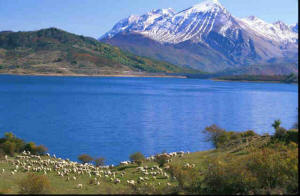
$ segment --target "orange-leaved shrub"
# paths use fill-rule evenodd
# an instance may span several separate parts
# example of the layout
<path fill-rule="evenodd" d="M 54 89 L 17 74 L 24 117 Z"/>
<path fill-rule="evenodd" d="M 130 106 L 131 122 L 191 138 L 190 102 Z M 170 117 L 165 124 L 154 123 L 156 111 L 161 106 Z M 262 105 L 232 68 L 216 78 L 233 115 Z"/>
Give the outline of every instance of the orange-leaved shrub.
<path fill-rule="evenodd" d="M 18 183 L 19 189 L 19 193 L 24 194 L 41 194 L 50 193 L 50 183 L 47 176 L 43 175 L 39 175 L 31 173 L 29 173 L 25 178 L 21 179 Z"/>

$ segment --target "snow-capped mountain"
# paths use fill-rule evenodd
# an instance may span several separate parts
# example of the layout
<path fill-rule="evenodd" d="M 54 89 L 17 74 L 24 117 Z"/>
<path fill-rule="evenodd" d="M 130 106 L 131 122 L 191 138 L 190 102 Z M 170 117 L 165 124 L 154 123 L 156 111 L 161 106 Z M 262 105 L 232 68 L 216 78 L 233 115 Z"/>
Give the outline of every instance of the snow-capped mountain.
<path fill-rule="evenodd" d="M 263 37 L 274 41 L 283 42 L 288 42 L 295 43 L 298 39 L 298 34 L 291 30 L 288 25 L 287 25 L 281 21 L 274 22 L 273 24 L 270 24 L 254 16 L 249 16 L 251 17 L 240 19 L 240 24 L 243 28 L 245 23 L 249 28 L 250 28 L 256 32 L 258 35 Z"/>
<path fill-rule="evenodd" d="M 297 23 L 293 25 L 290 25 L 290 28 L 293 32 L 298 33 L 298 23 Z"/>
<path fill-rule="evenodd" d="M 100 40 L 120 47 L 143 56 L 148 56 L 171 62 L 183 66 L 189 66 L 207 71 L 214 71 L 221 70 L 228 67 L 236 67 L 261 62 L 276 61 L 277 59 L 294 60 L 298 57 L 298 26 L 289 26 L 280 21 L 270 24 L 254 16 L 246 18 L 238 18 L 233 16 L 216 0 L 207 0 L 177 13 L 172 8 L 154 10 L 141 16 L 131 16 L 122 20 L 113 27 L 111 31 L 102 36 Z"/>
<path fill-rule="evenodd" d="M 207 34 L 211 31 L 217 21 L 222 23 L 226 20 L 227 24 L 221 26 L 220 32 L 224 34 L 227 29 L 232 26 L 232 22 L 227 20 L 231 15 L 226 10 L 219 2 L 215 0 L 213 1 L 209 0 L 182 11 L 176 14 L 174 10 L 170 8 L 166 9 L 154 10 L 145 14 L 141 16 L 131 16 L 121 21 L 114 26 L 113 29 L 103 36 L 102 38 L 111 38 L 117 34 L 121 32 L 131 32 L 140 33 L 150 38 L 160 42 L 175 43 L 179 43 L 196 37 L 200 40 L 203 34 Z"/>

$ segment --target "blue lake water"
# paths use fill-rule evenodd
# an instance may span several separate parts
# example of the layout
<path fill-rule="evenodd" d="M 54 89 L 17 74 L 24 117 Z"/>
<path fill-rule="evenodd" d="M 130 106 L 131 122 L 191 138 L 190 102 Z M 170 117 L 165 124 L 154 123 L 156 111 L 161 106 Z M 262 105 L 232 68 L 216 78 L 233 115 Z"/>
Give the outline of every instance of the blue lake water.
<path fill-rule="evenodd" d="M 215 124 L 227 130 L 243 131 L 251 129 L 261 134 L 266 133 L 273 133 L 272 122 L 277 119 L 281 119 L 283 127 L 289 128 L 297 121 L 298 93 L 298 85 L 292 84 L 233 82 L 218 82 L 209 80 L 170 78 L 125 78 L 65 77 L 13 76 L 5 75 L 0 75 L 0 133 L 2 138 L 4 132 L 10 131 L 27 141 L 33 141 L 38 144 L 43 144 L 48 147 L 50 153 L 55 153 L 57 157 L 68 158 L 75 161 L 79 154 L 87 153 L 93 156 L 102 156 L 106 158 L 108 164 L 116 164 L 120 161 L 127 160 L 130 154 L 137 151 L 150 155 L 164 151 L 170 152 L 177 151 L 195 151 L 211 149 L 212 145 L 205 141 L 205 137 L 201 131 L 207 126 Z"/>

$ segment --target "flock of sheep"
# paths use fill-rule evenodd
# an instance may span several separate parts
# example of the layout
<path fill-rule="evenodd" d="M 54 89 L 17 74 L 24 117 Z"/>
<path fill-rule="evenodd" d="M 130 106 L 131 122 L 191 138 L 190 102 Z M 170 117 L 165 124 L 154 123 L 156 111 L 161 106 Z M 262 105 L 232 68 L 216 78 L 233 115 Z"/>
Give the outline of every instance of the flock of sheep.
<path fill-rule="evenodd" d="M 67 181 L 76 181 L 82 175 L 87 175 L 91 178 L 91 182 L 99 187 L 101 178 L 109 182 L 117 184 L 125 181 L 126 172 L 117 170 L 113 171 L 113 165 L 109 166 L 103 166 L 97 167 L 91 164 L 87 163 L 83 164 L 76 162 L 71 161 L 68 159 L 64 160 L 53 155 L 52 157 L 47 152 L 46 157 L 42 157 L 37 155 L 33 155 L 28 152 L 24 151 L 14 159 L 9 159 L 6 154 L 5 160 L 14 166 L 10 171 L 5 171 L 5 169 L 2 169 L 2 173 L 6 172 L 10 172 L 11 175 L 14 175 L 18 172 L 32 172 L 43 173 L 45 176 L 51 172 L 58 176 L 62 177 Z M 152 167 L 145 166 L 143 167 L 137 167 L 135 172 L 139 174 L 139 177 L 132 179 L 127 178 L 126 183 L 133 186 L 137 183 L 143 183 L 147 184 L 147 180 L 160 178 L 161 179 L 168 179 L 169 175 L 161 168 L 155 165 Z M 185 152 L 181 151 L 182 152 L 163 153 L 170 158 L 169 161 L 171 161 L 172 157 L 179 156 L 183 156 Z M 119 164 L 122 165 L 128 165 L 132 163 L 131 161 L 124 161 Z M 83 188 L 83 184 L 77 184 L 76 188 L 80 189 Z M 155 160 L 155 156 L 147 157 L 147 160 Z M 192 167 L 192 165 L 187 164 L 184 166 Z M 166 184 L 170 186 L 170 182 Z M 160 185 L 160 181 L 158 184 Z"/>

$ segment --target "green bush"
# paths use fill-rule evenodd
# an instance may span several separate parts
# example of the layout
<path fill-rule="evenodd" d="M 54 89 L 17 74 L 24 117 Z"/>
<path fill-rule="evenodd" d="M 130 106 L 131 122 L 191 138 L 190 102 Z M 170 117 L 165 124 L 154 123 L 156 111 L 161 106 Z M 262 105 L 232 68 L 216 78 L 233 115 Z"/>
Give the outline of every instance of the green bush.
<path fill-rule="evenodd" d="M 15 152 L 16 153 L 19 153 L 23 151 L 24 150 L 25 142 L 22 140 L 16 137 L 13 133 L 9 132 L 6 132 L 4 138 L 1 138 L 0 141 L 0 147 L 5 153 L 10 155 L 13 156 Z"/>
<path fill-rule="evenodd" d="M 243 132 L 239 132 L 227 131 L 218 127 L 217 125 L 212 125 L 210 126 L 205 128 L 204 133 L 208 134 L 208 136 L 207 141 L 211 141 L 216 148 L 228 147 L 229 143 L 230 145 L 234 144 L 232 143 L 239 144 L 242 142 L 246 142 L 248 137 L 258 136 L 254 131 L 250 130 Z"/>
<path fill-rule="evenodd" d="M 19 189 L 19 193 L 22 194 L 41 194 L 50 193 L 50 183 L 46 175 L 39 175 L 30 173 L 18 183 Z"/>
<path fill-rule="evenodd" d="M 273 137 L 272 135 L 272 139 L 274 143 L 274 140 L 279 141 L 284 142 L 288 144 L 288 143 L 293 142 L 298 143 L 298 130 L 296 129 L 287 130 L 281 127 L 279 127 L 276 131 L 274 135 Z"/>
<path fill-rule="evenodd" d="M 157 155 L 155 156 L 155 160 L 159 165 L 159 167 L 163 167 L 165 163 L 166 164 L 167 163 L 169 159 L 168 155 L 164 154 L 159 154 L 161 155 Z"/>
<path fill-rule="evenodd" d="M 0 160 L 3 160 L 5 156 L 5 154 L 6 154 L 2 148 L 0 148 Z"/>
<path fill-rule="evenodd" d="M 141 165 L 144 160 L 145 160 L 145 156 L 141 153 L 140 152 L 136 152 L 136 153 L 131 154 L 129 158 L 130 158 L 130 160 L 138 164 L 139 165 Z"/>
<path fill-rule="evenodd" d="M 34 153 L 32 154 L 41 155 L 45 155 L 45 153 L 49 150 L 43 145 L 38 145 L 40 146 L 36 146 L 33 150 Z"/>
<path fill-rule="evenodd" d="M 95 158 L 94 160 L 95 164 L 96 167 L 103 166 L 105 162 L 104 163 L 105 159 L 106 158 L 100 157 L 99 158 Z"/>
<path fill-rule="evenodd" d="M 241 134 L 242 137 L 247 137 L 256 136 L 257 135 L 254 131 L 250 130 L 243 132 Z"/>
<path fill-rule="evenodd" d="M 171 176 L 177 180 L 179 190 L 183 190 L 190 191 L 193 189 L 194 184 L 198 181 L 199 181 L 199 174 L 196 169 L 192 168 L 184 168 L 181 166 L 177 164 L 173 164 L 169 167 L 168 171 L 171 175 Z"/>
<path fill-rule="evenodd" d="M 78 156 L 78 160 L 83 163 L 83 164 L 92 162 L 93 160 L 93 159 L 90 155 L 86 154 L 83 154 Z"/>
<path fill-rule="evenodd" d="M 225 158 L 216 157 L 215 159 L 208 160 L 206 168 L 204 171 L 204 179 L 193 188 L 198 191 L 196 193 L 209 194 L 230 194 L 228 195 L 237 194 L 294 194 L 298 192 L 298 146 L 294 143 L 287 145 L 280 143 L 276 143 L 268 147 L 260 148 L 262 149 L 256 148 L 243 156 L 234 156 L 228 153 Z"/>
<path fill-rule="evenodd" d="M 290 129 L 292 130 L 288 130 L 287 133 L 287 142 L 294 142 L 298 144 L 298 129 Z"/>
<path fill-rule="evenodd" d="M 3 138 L 0 138 L 0 149 L 1 149 L 7 154 L 12 156 L 16 153 L 20 153 L 24 151 L 24 150 L 27 151 L 31 152 L 33 154 L 39 155 L 43 155 L 47 152 L 47 148 L 46 147 L 42 145 L 36 146 L 37 145 L 33 142 L 30 142 L 26 143 L 25 141 L 21 139 L 16 137 L 13 133 L 9 132 L 5 133 L 5 134 Z"/>
<path fill-rule="evenodd" d="M 208 133 L 209 134 L 207 139 L 208 141 L 212 141 L 215 147 L 218 148 L 219 144 L 219 142 L 220 138 L 224 135 L 225 131 L 225 130 L 218 127 L 218 126 L 214 124 L 205 128 L 204 133 Z"/>
<path fill-rule="evenodd" d="M 274 137 L 279 139 L 284 140 L 287 135 L 287 130 L 282 127 L 280 127 L 276 129 Z"/>
<path fill-rule="evenodd" d="M 2 144 L 2 148 L 6 154 L 9 154 L 10 156 L 14 156 L 14 154 L 16 150 L 16 144 L 12 142 L 7 140 L 8 141 L 6 141 Z"/>

